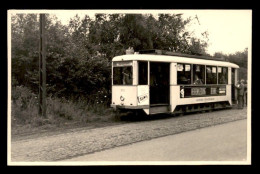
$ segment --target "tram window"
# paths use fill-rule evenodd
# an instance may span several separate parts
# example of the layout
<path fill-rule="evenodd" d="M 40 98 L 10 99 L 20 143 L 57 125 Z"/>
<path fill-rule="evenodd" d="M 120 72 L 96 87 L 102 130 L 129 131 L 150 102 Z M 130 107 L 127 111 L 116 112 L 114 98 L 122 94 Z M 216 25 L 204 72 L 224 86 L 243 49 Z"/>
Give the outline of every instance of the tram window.
<path fill-rule="evenodd" d="M 213 66 L 206 66 L 206 83 L 209 84 L 217 84 L 217 67 Z"/>
<path fill-rule="evenodd" d="M 130 66 L 126 66 L 128 67 L 114 67 L 113 70 L 113 84 L 116 85 L 132 85 L 132 67 Z"/>
<path fill-rule="evenodd" d="M 221 84 L 227 84 L 228 74 L 228 68 L 226 67 L 218 67 L 218 83 Z"/>
<path fill-rule="evenodd" d="M 193 83 L 194 85 L 198 85 L 205 84 L 205 65 L 193 65 Z"/>
<path fill-rule="evenodd" d="M 177 84 L 191 84 L 191 65 L 189 64 L 177 64 Z"/>
<path fill-rule="evenodd" d="M 139 75 L 138 77 L 139 81 L 139 85 L 147 85 L 148 83 L 148 62 L 139 62 L 139 69 L 138 73 Z"/>

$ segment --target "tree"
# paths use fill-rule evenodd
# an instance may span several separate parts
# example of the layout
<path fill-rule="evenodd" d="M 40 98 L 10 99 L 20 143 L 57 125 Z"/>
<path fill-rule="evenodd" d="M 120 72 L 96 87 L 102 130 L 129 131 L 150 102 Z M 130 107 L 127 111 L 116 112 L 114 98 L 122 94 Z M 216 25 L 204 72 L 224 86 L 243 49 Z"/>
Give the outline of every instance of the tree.
<path fill-rule="evenodd" d="M 91 43 L 96 44 L 95 49 L 106 56 L 109 60 L 116 55 L 117 55 L 127 48 L 132 47 L 137 51 L 144 49 L 162 49 L 166 50 L 191 54 L 206 54 L 207 41 L 199 40 L 191 36 L 191 33 L 187 32 L 185 27 L 192 20 L 189 18 L 183 21 L 181 15 L 175 14 L 160 14 L 156 16 L 149 14 L 144 15 L 140 14 L 124 14 L 126 15 L 113 14 L 111 15 L 101 14 L 96 15 L 96 20 L 92 22 L 90 29 L 89 37 Z M 208 32 L 202 33 L 202 37 L 207 38 Z M 121 50 L 115 54 L 116 50 Z"/>
<path fill-rule="evenodd" d="M 22 84 L 26 86 L 34 86 L 36 78 L 38 79 L 35 74 L 37 74 L 37 70 L 38 64 L 37 65 L 38 55 L 38 48 L 39 42 L 38 33 L 39 29 L 37 15 L 33 14 L 19 14 L 15 15 L 12 15 L 11 20 L 12 20 L 11 35 L 11 39 L 12 45 L 11 49 L 12 65 L 12 76 L 16 79 L 18 84 L 20 85 Z"/>
<path fill-rule="evenodd" d="M 111 61 L 114 56 L 125 54 L 125 49 L 132 47 L 137 51 L 144 49 L 161 49 L 185 53 L 196 54 L 204 54 L 207 43 L 192 37 L 185 27 L 192 19 L 188 19 L 184 20 L 181 15 L 171 14 L 160 14 L 157 16 L 150 14 L 96 14 L 95 19 L 91 19 L 87 14 L 82 20 L 78 15 L 72 17 L 68 26 L 62 25 L 55 15 L 46 15 L 46 46 L 47 50 L 46 58 L 47 86 L 47 94 L 53 96 L 78 99 L 80 97 L 86 98 L 92 102 L 96 102 L 97 95 L 102 94 L 109 96 L 111 81 Z M 16 85 L 23 85 L 28 87 L 36 93 L 38 92 L 38 64 L 39 54 L 38 50 L 39 34 L 39 20 L 37 14 L 17 14 L 12 16 L 12 79 L 17 80 Z"/>
<path fill-rule="evenodd" d="M 247 79 L 247 73 L 248 67 L 247 69 L 248 63 L 248 48 L 245 48 L 244 51 L 237 51 L 236 53 L 232 54 L 224 54 L 220 52 L 218 52 L 214 53 L 214 57 L 222 57 L 226 59 L 228 61 L 236 64 L 240 67 L 239 70 L 239 78 L 242 79 Z"/>

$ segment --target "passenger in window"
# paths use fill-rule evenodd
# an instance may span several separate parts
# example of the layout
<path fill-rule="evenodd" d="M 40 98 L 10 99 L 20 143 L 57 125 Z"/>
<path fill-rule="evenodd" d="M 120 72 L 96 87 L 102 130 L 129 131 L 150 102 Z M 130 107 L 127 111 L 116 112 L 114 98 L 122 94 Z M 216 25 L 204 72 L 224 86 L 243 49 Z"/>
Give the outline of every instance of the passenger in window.
<path fill-rule="evenodd" d="M 131 74 L 131 73 L 127 67 L 122 73 L 123 73 L 123 83 L 124 85 L 128 85 L 132 84 L 132 83 L 131 79 L 132 81 Z"/>
<path fill-rule="evenodd" d="M 198 85 L 199 85 L 203 84 L 202 80 L 199 78 L 197 74 L 195 74 L 195 76 L 193 84 Z"/>
<path fill-rule="evenodd" d="M 219 80 L 220 84 L 226 84 L 226 81 L 225 74 L 223 74 L 221 75 Z"/>
<path fill-rule="evenodd" d="M 188 80 L 185 76 L 181 76 L 180 79 L 180 84 L 188 84 Z"/>

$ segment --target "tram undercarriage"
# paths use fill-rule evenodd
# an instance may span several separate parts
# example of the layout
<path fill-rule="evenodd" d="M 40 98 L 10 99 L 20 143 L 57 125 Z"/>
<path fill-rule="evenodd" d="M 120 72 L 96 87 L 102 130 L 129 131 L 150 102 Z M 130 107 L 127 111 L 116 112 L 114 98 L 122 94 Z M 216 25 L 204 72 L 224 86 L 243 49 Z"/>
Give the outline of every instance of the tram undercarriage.
<path fill-rule="evenodd" d="M 119 107 L 121 106 L 115 107 L 115 110 L 125 112 L 134 112 L 135 114 L 139 114 L 146 113 L 147 115 L 147 109 L 150 116 L 151 115 L 164 113 L 173 114 L 180 114 L 202 112 L 208 111 L 210 112 L 214 110 L 225 109 L 232 108 L 232 107 L 228 101 L 222 101 L 222 102 L 202 103 L 195 104 L 181 105 L 177 105 L 174 110 L 175 111 L 171 112 L 171 106 L 169 105 L 163 104 L 159 105 L 152 105 L 143 109 L 141 107 L 137 108 Z"/>
<path fill-rule="evenodd" d="M 178 105 L 175 109 L 173 113 L 184 113 L 195 112 L 206 111 L 210 111 L 220 109 L 230 108 L 232 107 L 229 103 L 228 101 L 223 101 L 225 102 L 221 102 L 205 103 L 196 104 L 184 105 Z"/>

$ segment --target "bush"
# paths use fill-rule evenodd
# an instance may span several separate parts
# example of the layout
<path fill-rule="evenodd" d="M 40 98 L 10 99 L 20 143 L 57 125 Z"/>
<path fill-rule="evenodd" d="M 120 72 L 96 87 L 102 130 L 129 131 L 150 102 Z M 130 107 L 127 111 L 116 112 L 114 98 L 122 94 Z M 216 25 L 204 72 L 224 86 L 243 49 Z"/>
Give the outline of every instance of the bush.
<path fill-rule="evenodd" d="M 12 87 L 12 94 L 11 98 L 14 104 L 19 105 L 22 110 L 26 110 L 29 106 L 30 109 L 32 106 L 37 106 L 38 102 L 37 99 L 37 95 L 35 95 L 32 91 L 25 87 L 22 86 Z"/>
<path fill-rule="evenodd" d="M 18 87 L 13 87 L 12 90 L 11 101 L 12 99 L 11 108 L 12 120 L 14 123 L 21 124 L 29 124 L 36 121 L 34 119 L 38 117 L 38 105 L 37 96 L 31 91 L 27 88 L 23 86 L 16 86 Z"/>
<path fill-rule="evenodd" d="M 30 128 L 41 127 L 51 125 L 55 127 L 63 127 L 67 124 L 86 125 L 84 124 L 95 122 L 101 122 L 111 120 L 113 120 L 113 114 L 112 110 L 108 108 L 104 102 L 94 104 L 90 104 L 88 100 L 80 99 L 76 102 L 62 98 L 47 97 L 46 102 L 47 111 L 46 112 L 47 117 L 46 118 L 39 116 L 38 111 L 38 96 L 26 87 L 22 86 L 17 86 L 12 88 L 12 94 L 11 98 L 12 102 L 11 105 L 11 109 L 12 129 L 19 127 L 24 127 Z M 101 100 L 97 97 L 97 101 Z"/>

